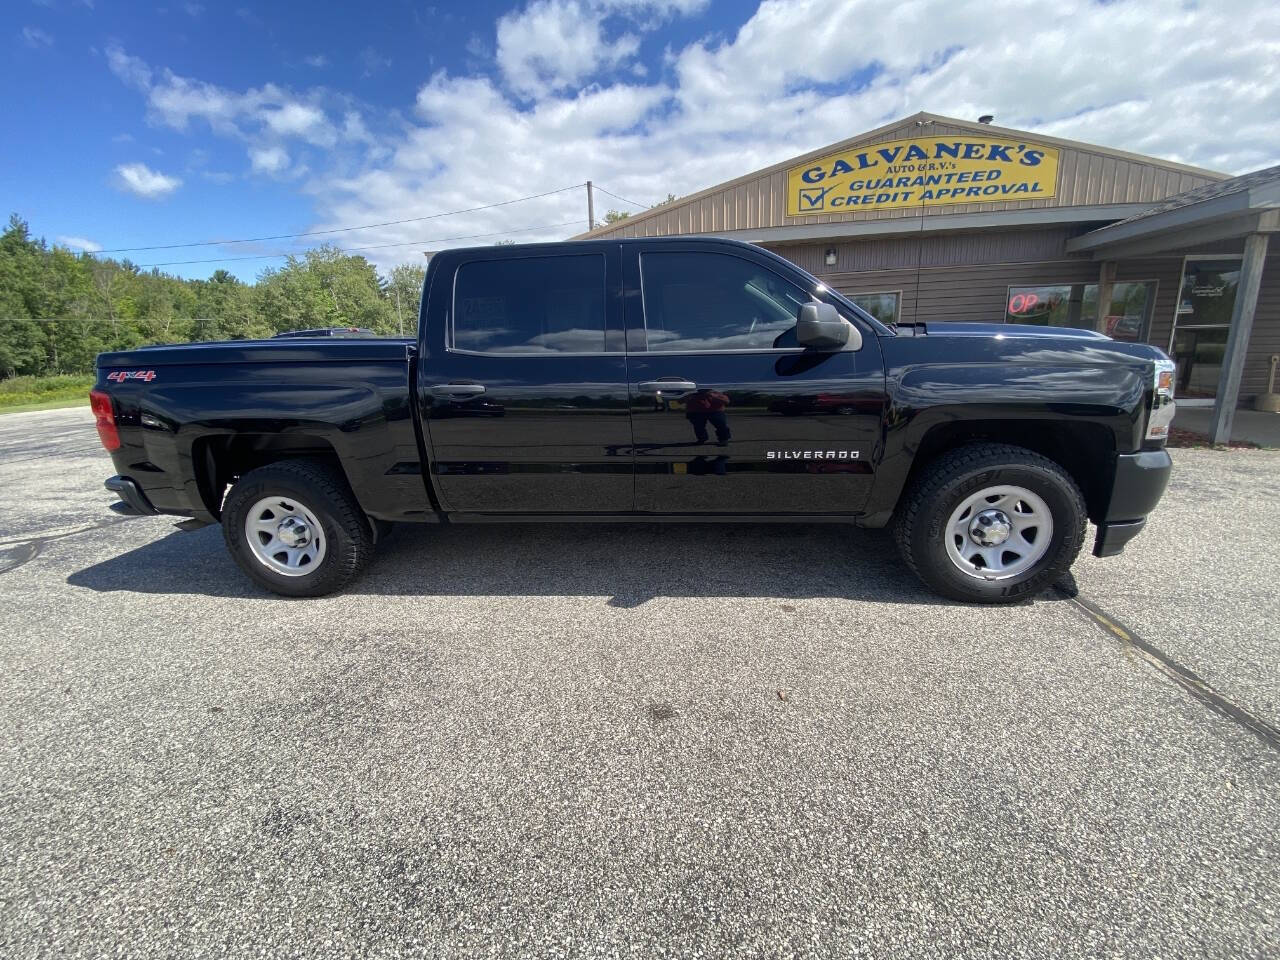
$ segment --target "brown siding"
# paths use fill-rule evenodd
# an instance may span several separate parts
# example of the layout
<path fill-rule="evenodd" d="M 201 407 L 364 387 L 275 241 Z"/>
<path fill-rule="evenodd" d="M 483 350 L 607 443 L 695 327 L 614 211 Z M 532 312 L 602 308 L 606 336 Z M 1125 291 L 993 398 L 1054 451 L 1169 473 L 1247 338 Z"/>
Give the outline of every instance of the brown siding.
<path fill-rule="evenodd" d="M 901 319 L 905 322 L 937 322 L 954 321 L 1003 322 L 1009 286 L 1088 283 L 1096 282 L 1099 266 L 1087 259 L 1026 260 L 976 263 L 954 263 L 947 265 L 912 264 L 859 269 L 828 268 L 821 261 L 823 249 L 777 248 L 779 254 L 804 267 L 837 290 L 846 294 L 899 291 L 901 295 Z M 820 267 L 817 271 L 808 267 L 816 260 Z"/>
<path fill-rule="evenodd" d="M 859 240 L 838 240 L 789 245 L 765 245 L 813 274 L 820 276 L 825 272 L 844 273 L 885 268 L 1066 259 L 1065 242 L 1072 234 L 1068 229 L 1062 228 L 1041 230 L 1016 230 Z M 837 251 L 837 265 L 831 269 L 824 264 L 825 250 L 833 248 Z"/>

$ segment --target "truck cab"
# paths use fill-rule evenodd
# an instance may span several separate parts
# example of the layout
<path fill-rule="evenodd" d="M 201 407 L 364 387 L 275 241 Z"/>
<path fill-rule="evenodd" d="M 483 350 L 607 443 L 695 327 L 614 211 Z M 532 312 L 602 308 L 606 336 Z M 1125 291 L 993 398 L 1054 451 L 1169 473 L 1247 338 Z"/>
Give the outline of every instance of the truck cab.
<path fill-rule="evenodd" d="M 624 244 L 588 242 L 543 248 L 456 251 L 433 257 L 421 327 L 416 385 L 440 503 L 450 514 L 588 513 L 782 518 L 828 514 L 852 519 L 866 506 L 887 398 L 880 338 L 892 332 L 781 259 L 756 247 L 726 242 L 656 240 Z M 799 341 L 800 313 L 815 302 L 848 337 L 822 349 Z M 824 398 L 843 398 L 829 415 L 818 413 Z"/>

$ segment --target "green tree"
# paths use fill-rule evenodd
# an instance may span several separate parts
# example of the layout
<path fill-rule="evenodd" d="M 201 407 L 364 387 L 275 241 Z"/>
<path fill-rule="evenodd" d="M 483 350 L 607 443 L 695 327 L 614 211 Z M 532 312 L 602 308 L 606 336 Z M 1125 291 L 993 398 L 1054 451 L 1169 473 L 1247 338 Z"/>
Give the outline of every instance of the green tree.
<path fill-rule="evenodd" d="M 14 214 L 0 238 L 0 376 L 43 373 L 46 365 L 45 335 L 41 324 L 32 321 L 44 307 L 43 272 L 43 244 L 31 240 L 27 223 Z"/>
<path fill-rule="evenodd" d="M 260 276 L 254 290 L 254 303 L 260 318 L 275 332 L 313 327 L 342 326 L 360 326 L 388 335 L 397 329 L 393 307 L 386 298 L 375 269 L 364 257 L 348 255 L 335 247 L 326 245 L 306 252 L 302 258 L 289 257 L 284 268 L 265 270 Z"/>
<path fill-rule="evenodd" d="M 400 332 L 412 335 L 416 329 L 422 290 L 425 274 L 425 265 L 413 263 L 399 264 L 392 269 L 385 290 L 389 306 L 394 307 L 397 325 Z"/>

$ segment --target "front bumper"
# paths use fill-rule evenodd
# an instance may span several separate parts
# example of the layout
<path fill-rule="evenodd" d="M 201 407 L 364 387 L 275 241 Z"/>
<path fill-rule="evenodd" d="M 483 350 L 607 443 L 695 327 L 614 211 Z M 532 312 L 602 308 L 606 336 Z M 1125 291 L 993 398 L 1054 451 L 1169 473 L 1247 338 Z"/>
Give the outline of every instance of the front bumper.
<path fill-rule="evenodd" d="M 1141 532 L 1145 525 L 1147 515 L 1155 508 L 1167 487 L 1173 463 L 1166 449 L 1118 455 L 1106 514 L 1097 524 L 1098 530 L 1093 551 L 1094 556 L 1105 557 L 1119 554 L 1127 543 Z"/>

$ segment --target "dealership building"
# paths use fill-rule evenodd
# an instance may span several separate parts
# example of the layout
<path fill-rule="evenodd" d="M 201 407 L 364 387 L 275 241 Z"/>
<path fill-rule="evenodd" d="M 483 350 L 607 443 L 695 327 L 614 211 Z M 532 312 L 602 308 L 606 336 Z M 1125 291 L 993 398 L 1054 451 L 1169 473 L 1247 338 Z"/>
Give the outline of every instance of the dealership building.
<path fill-rule="evenodd" d="M 882 319 L 898 322 L 999 321 L 1093 328 L 1120 339 L 1155 343 L 1177 360 L 1179 402 L 1214 406 L 1213 439 L 1226 440 L 1235 406 L 1270 390 L 1274 354 L 1280 354 L 1280 248 L 1268 257 L 1268 237 L 1280 224 L 1280 166 L 1237 177 L 1151 157 L 991 125 L 921 113 L 592 230 L 581 237 L 722 236 L 759 244 L 791 260 Z"/>

